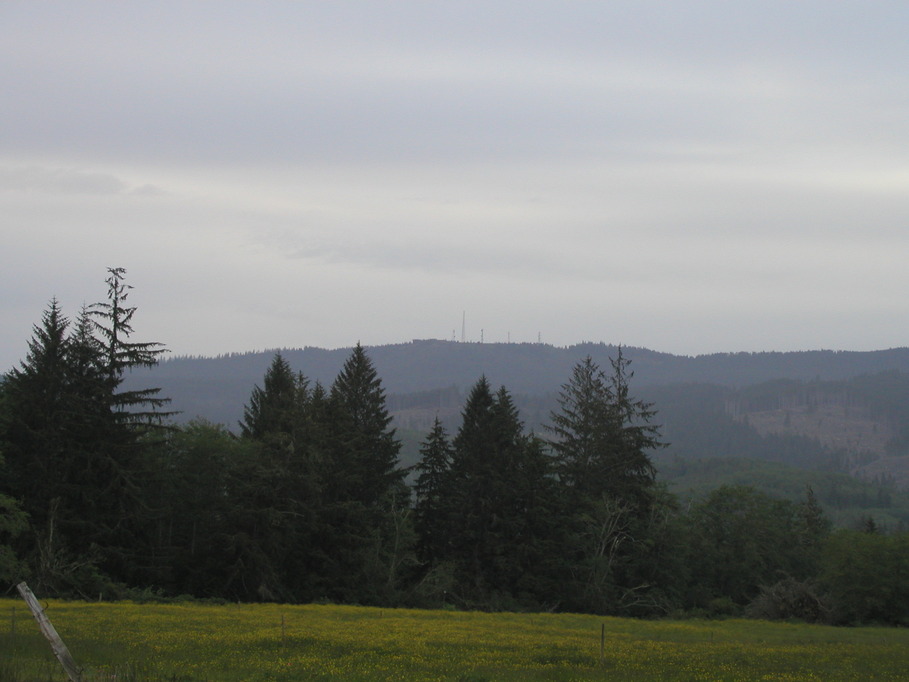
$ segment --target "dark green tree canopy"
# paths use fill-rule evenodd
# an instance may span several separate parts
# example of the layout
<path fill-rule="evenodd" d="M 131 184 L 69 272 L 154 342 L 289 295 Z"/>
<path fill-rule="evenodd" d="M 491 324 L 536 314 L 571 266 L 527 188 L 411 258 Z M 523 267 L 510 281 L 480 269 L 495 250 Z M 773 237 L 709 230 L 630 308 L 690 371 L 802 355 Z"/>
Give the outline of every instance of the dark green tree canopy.
<path fill-rule="evenodd" d="M 415 529 L 418 539 L 417 550 L 420 560 L 430 565 L 444 556 L 444 549 L 448 541 L 448 507 L 452 453 L 452 448 L 445 430 L 437 415 L 429 433 L 422 443 L 420 449 L 420 459 L 415 469 L 418 474 L 414 483 L 415 503 Z"/>
<path fill-rule="evenodd" d="M 507 601 L 521 594 L 543 602 L 548 569 L 554 532 L 550 522 L 555 521 L 549 460 L 539 440 L 526 434 L 511 396 L 503 386 L 494 395 L 486 376 L 481 376 L 471 390 L 462 412 L 462 423 L 453 442 L 450 472 L 441 506 L 448 514 L 442 516 L 447 536 L 443 555 L 456 566 L 458 594 L 467 603 L 495 598 Z"/>
<path fill-rule="evenodd" d="M 331 396 L 350 423 L 353 428 L 362 433 L 378 434 L 388 431 L 391 419 L 386 406 L 386 398 L 382 383 L 371 360 L 358 342 L 331 386 Z"/>
<path fill-rule="evenodd" d="M 389 490 L 403 479 L 404 473 L 398 466 L 400 443 L 396 438 L 386 403 L 385 391 L 372 362 L 361 345 L 357 344 L 333 383 L 329 394 L 333 415 L 334 461 L 350 477 L 347 484 L 348 494 L 368 507 L 378 505 Z"/>
<path fill-rule="evenodd" d="M 163 424 L 165 402 L 154 389 L 123 391 L 123 378 L 131 368 L 155 364 L 163 347 L 132 341 L 134 314 L 123 268 L 108 270 L 106 302 L 84 308 L 70 320 L 53 298 L 33 330 L 25 359 L 0 382 L 0 581 L 25 578 L 47 596 L 135 597 L 138 590 L 236 600 L 331 601 L 366 604 L 578 611 L 647 616 L 689 608 L 702 613 L 768 613 L 848 623 L 872 620 L 904 624 L 909 602 L 908 535 L 882 522 L 870 533 L 830 532 L 830 524 L 810 487 L 801 502 L 780 501 L 746 487 L 724 487 L 684 505 L 655 479 L 650 454 L 663 445 L 652 404 L 633 398 L 629 363 L 620 351 L 604 373 L 590 357 L 577 364 L 560 392 L 546 441 L 528 432 L 511 394 L 481 376 L 466 397 L 453 438 L 437 416 L 420 444 L 411 487 L 398 461 L 400 446 L 380 376 L 364 348 L 357 343 L 331 385 L 311 384 L 279 352 L 251 393 L 236 435 L 224 427 L 197 421 L 183 427 Z"/>
<path fill-rule="evenodd" d="M 652 405 L 631 396 L 629 382 L 633 375 L 628 368 L 629 362 L 619 350 L 618 357 L 612 360 L 612 374 L 607 376 L 589 356 L 574 367 L 570 381 L 562 386 L 559 397 L 559 410 L 552 413 L 548 429 L 552 435 L 550 443 L 555 455 L 557 471 L 561 481 L 577 497 L 595 500 L 604 495 L 626 499 L 630 502 L 640 497 L 654 482 L 656 472 L 647 453 L 664 445 L 660 440 L 658 427 L 650 423 L 655 415 Z"/>
<path fill-rule="evenodd" d="M 137 366 L 152 366 L 163 349 L 156 345 L 130 342 L 134 309 L 126 307 L 125 269 L 109 269 L 107 302 L 84 308 L 72 327 L 56 299 L 52 299 L 30 341 L 26 360 L 4 380 L 5 410 L 0 441 L 7 460 L 6 478 L 10 493 L 29 515 L 31 529 L 18 540 L 36 569 L 35 583 L 62 592 L 85 582 L 100 563 L 124 581 L 137 563 L 129 554 L 145 508 L 141 499 L 142 477 L 146 472 L 145 451 L 150 445 L 149 428 L 159 426 L 168 413 L 159 410 L 168 401 L 157 396 L 158 389 L 119 391 L 124 373 Z M 97 547 L 90 558 L 84 555 L 93 544 Z"/>
<path fill-rule="evenodd" d="M 280 353 L 276 354 L 263 379 L 263 387 L 255 386 L 252 391 L 248 405 L 244 409 L 244 418 L 241 423 L 241 434 L 247 438 L 261 439 L 270 433 L 278 433 L 291 434 L 298 425 L 302 410 L 308 399 L 308 380 L 301 374 L 295 374 L 288 363 Z"/>
<path fill-rule="evenodd" d="M 725 597 L 742 606 L 758 595 L 761 585 L 769 586 L 788 576 L 804 580 L 806 566 L 799 506 L 791 501 L 773 498 L 746 486 L 722 486 L 694 505 L 688 519 L 691 526 L 688 564 L 694 577 L 692 600 L 704 604 L 716 597 Z"/>

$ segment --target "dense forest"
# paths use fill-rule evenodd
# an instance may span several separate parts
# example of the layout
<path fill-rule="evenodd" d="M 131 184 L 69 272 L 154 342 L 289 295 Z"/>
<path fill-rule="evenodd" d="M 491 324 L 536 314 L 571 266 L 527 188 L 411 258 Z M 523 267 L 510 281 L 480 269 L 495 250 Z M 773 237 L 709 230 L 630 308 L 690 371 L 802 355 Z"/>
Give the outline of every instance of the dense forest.
<path fill-rule="evenodd" d="M 605 359 L 590 352 L 566 367 L 554 396 L 523 400 L 481 370 L 466 391 L 448 391 L 425 430 L 416 430 L 415 453 L 404 459 L 405 440 L 394 422 L 382 376 L 369 352 L 359 345 L 349 349 L 331 377 L 305 375 L 281 352 L 273 353 L 256 381 L 249 385 L 236 427 L 204 419 L 178 420 L 161 390 L 135 384 L 136 370 L 157 366 L 164 346 L 133 341 L 125 271 L 110 269 L 105 301 L 82 309 L 72 322 L 54 298 L 34 328 L 26 358 L 0 383 L 0 579 L 10 584 L 25 578 L 40 594 L 90 598 L 201 598 L 222 600 L 350 603 L 474 609 L 564 610 L 640 616 L 737 614 L 836 623 L 906 623 L 909 610 L 909 537 L 898 525 L 884 527 L 870 515 L 835 529 L 814 487 L 806 484 L 787 499 L 736 481 L 683 496 L 659 473 L 662 468 L 679 480 L 732 467 L 721 451 L 697 450 L 703 422 L 684 418 L 693 385 L 639 394 L 632 359 L 616 346 Z M 830 376 L 837 385 L 788 385 L 788 397 L 712 387 L 714 426 L 751 443 L 756 415 L 780 414 L 782 429 L 816 422 L 819 407 L 887 412 L 890 401 L 875 402 L 877 384 Z M 834 445 L 806 437 L 775 440 L 769 430 L 751 462 L 770 477 L 790 458 L 835 478 L 857 464 Z M 888 414 L 887 448 L 901 447 L 901 414 Z M 892 505 L 896 488 L 877 482 L 875 503 Z M 689 451 L 668 456 L 668 439 L 684 435 Z M 664 423 L 661 396 L 673 416 Z M 410 408 L 427 409 L 412 393 Z"/>
<path fill-rule="evenodd" d="M 636 394 L 659 407 L 658 423 L 668 447 L 651 454 L 661 480 L 682 497 L 702 496 L 722 482 L 755 486 L 762 491 L 798 502 L 810 484 L 822 506 L 837 526 L 853 527 L 870 515 L 882 527 L 897 529 L 909 526 L 909 440 L 905 431 L 909 418 L 909 348 L 864 352 L 728 353 L 694 357 L 676 356 L 633 347 L 622 347 L 622 354 L 633 363 Z M 577 363 L 588 357 L 605 367 L 620 348 L 597 342 L 557 348 L 543 344 L 488 344 L 418 339 L 410 342 L 367 349 L 387 392 L 386 403 L 401 444 L 400 462 L 409 468 L 418 462 L 420 445 L 437 417 L 452 434 L 460 425 L 461 411 L 473 382 L 482 374 L 495 386 L 507 385 L 527 431 L 542 433 L 558 405 L 558 389 Z M 260 381 L 276 351 L 224 355 L 214 358 L 176 357 L 149 368 L 137 368 L 124 378 L 127 387 L 161 386 L 175 412 L 174 421 L 184 424 L 198 417 L 236 429 L 252 385 Z M 330 385 L 351 350 L 308 348 L 279 350 L 289 364 L 312 380 Z"/>

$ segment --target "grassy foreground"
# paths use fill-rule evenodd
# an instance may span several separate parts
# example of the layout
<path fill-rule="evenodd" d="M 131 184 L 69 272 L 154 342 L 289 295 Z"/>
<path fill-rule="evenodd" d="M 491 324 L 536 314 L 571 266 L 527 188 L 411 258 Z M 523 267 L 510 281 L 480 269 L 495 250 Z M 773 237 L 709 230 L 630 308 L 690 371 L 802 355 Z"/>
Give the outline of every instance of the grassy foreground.
<path fill-rule="evenodd" d="M 893 680 L 909 678 L 909 630 L 877 628 L 854 629 L 749 621 L 644 621 L 563 614 L 496 614 L 367 608 L 326 605 L 225 605 L 52 602 L 44 602 L 47 614 L 85 674 L 84 680 L 262 681 L 269 680 L 629 680 Z M 66 680 L 24 602 L 0 599 L 0 681 Z M 602 631 L 605 635 L 602 661 L 600 653 Z"/>

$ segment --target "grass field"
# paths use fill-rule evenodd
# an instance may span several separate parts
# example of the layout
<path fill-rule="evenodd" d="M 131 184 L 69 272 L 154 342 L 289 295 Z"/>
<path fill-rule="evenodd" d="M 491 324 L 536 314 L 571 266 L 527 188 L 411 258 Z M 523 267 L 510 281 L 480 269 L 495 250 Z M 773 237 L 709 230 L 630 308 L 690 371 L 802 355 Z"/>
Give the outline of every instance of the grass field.
<path fill-rule="evenodd" d="M 643 621 L 562 614 L 491 614 L 467 612 L 399 610 L 325 605 L 232 605 L 101 603 L 48 601 L 46 612 L 84 673 L 83 680 L 263 681 L 279 680 L 623 680 L 909 680 L 909 630 L 878 628 L 852 629 L 739 620 L 717 621 Z M 67 679 L 23 601 L 0 599 L 0 681 L 20 682 Z"/>

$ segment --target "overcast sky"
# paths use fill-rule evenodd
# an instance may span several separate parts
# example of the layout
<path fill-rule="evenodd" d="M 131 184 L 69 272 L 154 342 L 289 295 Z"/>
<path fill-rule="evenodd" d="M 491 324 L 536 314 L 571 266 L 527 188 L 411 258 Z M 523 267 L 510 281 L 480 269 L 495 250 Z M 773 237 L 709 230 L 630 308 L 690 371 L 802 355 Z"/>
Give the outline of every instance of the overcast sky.
<path fill-rule="evenodd" d="M 725 351 L 826 349 L 870 350 L 909 345 L 909 2 L 621 2 L 510 1 L 278 2 L 6 2 L 0 3 L 0 276 L 0 372 L 23 359 L 30 330 L 54 295 L 72 318 L 84 304 L 104 299 L 106 267 L 125 267 L 134 292 L 136 341 L 161 341 L 176 355 L 206 355 L 281 347 L 375 345 L 424 338 L 461 339 L 463 314 L 467 340 L 619 343 L 686 355 Z"/>

